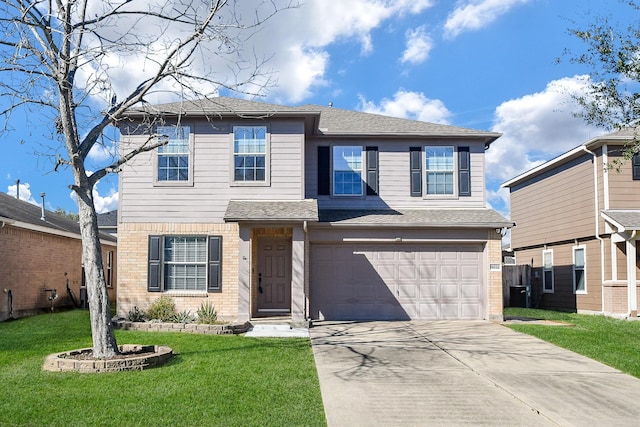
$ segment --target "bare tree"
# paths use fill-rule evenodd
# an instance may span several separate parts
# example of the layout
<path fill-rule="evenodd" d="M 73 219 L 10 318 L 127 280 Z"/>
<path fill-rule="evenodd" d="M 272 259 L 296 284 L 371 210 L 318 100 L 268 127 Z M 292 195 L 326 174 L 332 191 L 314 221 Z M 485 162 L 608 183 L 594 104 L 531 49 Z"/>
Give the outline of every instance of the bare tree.
<path fill-rule="evenodd" d="M 222 87 L 235 92 L 254 93 L 271 84 L 269 72 L 264 70 L 265 60 L 243 50 L 247 41 L 264 23 L 278 12 L 294 6 L 287 0 L 254 0 L 245 15 L 238 0 L 4 0 L 0 6 L 0 96 L 8 107 L 0 112 L 5 118 L 5 131 L 12 125 L 12 113 L 27 108 L 45 117 L 60 148 L 53 148 L 56 156 L 55 170 L 69 168 L 74 176 L 70 187 L 77 196 L 91 323 L 94 358 L 109 358 L 119 353 L 112 326 L 93 196 L 94 185 L 109 173 L 116 173 L 121 166 L 138 154 L 157 148 L 163 139 L 151 135 L 146 142 L 114 157 L 91 173 L 86 164 L 90 151 L 101 144 L 107 148 L 113 147 L 107 131 L 125 117 L 127 111 L 151 98 L 172 95 L 174 99 L 199 98 L 215 95 Z M 247 11 L 247 0 L 241 5 Z"/>
<path fill-rule="evenodd" d="M 633 154 L 640 152 L 640 140 L 638 132 L 640 128 L 640 35 L 640 3 L 634 0 L 625 0 L 630 12 L 625 18 L 631 18 L 628 25 L 621 24 L 604 15 L 596 16 L 587 27 L 570 29 L 569 33 L 586 43 L 586 50 L 580 53 L 569 50 L 565 51 L 572 63 L 587 66 L 590 70 L 589 90 L 585 93 L 573 96 L 584 109 L 578 114 L 588 123 L 611 130 L 627 128 L 634 129 L 634 138 L 626 147 L 625 156 L 628 160 Z"/>

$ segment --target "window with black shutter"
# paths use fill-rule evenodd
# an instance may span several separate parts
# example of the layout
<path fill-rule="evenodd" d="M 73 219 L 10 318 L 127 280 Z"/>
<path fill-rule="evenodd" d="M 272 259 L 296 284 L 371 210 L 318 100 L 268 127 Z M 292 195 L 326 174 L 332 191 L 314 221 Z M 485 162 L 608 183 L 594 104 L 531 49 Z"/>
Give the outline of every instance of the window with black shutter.
<path fill-rule="evenodd" d="M 458 173 L 459 191 L 459 196 L 471 196 L 471 186 L 470 163 L 470 156 L 469 147 L 458 147 L 458 160 L 459 168 Z"/>
<path fill-rule="evenodd" d="M 637 153 L 633 155 L 632 160 L 632 172 L 633 180 L 640 180 L 640 154 Z"/>
<path fill-rule="evenodd" d="M 378 147 L 368 146 L 370 147 L 366 147 L 367 171 L 366 179 L 367 189 L 366 195 L 378 195 Z"/>
<path fill-rule="evenodd" d="M 422 197 L 422 158 L 421 154 L 422 152 L 420 147 L 410 147 L 410 193 L 411 197 Z"/>
<path fill-rule="evenodd" d="M 219 291 L 221 287 L 222 236 L 149 236 L 148 259 L 148 292 L 175 291 Z"/>
<path fill-rule="evenodd" d="M 330 146 L 319 146 L 317 152 L 318 150 L 317 165 L 318 195 L 330 195 L 330 189 L 331 185 L 330 181 L 331 169 Z"/>

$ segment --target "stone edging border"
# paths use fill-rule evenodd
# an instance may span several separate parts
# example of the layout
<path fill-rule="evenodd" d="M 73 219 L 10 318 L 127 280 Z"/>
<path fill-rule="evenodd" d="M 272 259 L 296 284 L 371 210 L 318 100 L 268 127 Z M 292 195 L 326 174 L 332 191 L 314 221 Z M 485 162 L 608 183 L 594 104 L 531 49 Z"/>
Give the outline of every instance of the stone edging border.
<path fill-rule="evenodd" d="M 224 335 L 239 334 L 247 332 L 252 326 L 248 321 L 243 324 L 232 324 L 216 325 L 189 323 L 173 323 L 139 322 L 133 322 L 125 320 L 112 320 L 113 328 L 124 330 L 155 331 L 153 332 L 181 332 L 205 334 L 216 335 Z"/>
<path fill-rule="evenodd" d="M 116 372 L 123 371 L 142 370 L 162 365 L 173 357 L 173 351 L 170 347 L 159 345 L 142 345 L 126 344 L 119 346 L 121 353 L 133 353 L 140 352 L 140 354 L 134 354 L 123 357 L 116 357 L 112 359 L 76 358 L 72 357 L 93 352 L 93 348 L 87 348 L 52 354 L 46 357 L 43 367 L 44 371 L 65 372 L 73 371 L 83 373 Z"/>

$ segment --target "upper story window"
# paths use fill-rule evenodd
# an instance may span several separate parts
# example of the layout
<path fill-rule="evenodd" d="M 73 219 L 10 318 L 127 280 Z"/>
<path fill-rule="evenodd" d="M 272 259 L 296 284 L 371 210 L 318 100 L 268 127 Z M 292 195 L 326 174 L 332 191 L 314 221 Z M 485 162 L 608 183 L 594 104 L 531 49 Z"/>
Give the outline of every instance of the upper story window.
<path fill-rule="evenodd" d="M 188 182 L 190 179 L 190 149 L 189 145 L 190 135 L 190 128 L 187 126 L 162 126 L 157 128 L 157 132 L 160 136 L 160 140 L 166 141 L 166 144 L 158 147 L 157 156 L 157 182 Z"/>
<path fill-rule="evenodd" d="M 361 196 L 363 193 L 363 181 L 362 177 L 363 171 L 363 150 L 362 146 L 333 146 L 333 194 L 336 196 Z"/>
<path fill-rule="evenodd" d="M 234 182 L 265 182 L 267 179 L 267 163 L 266 159 L 267 153 L 267 128 L 264 126 L 238 126 L 234 128 L 234 148 L 233 152 L 234 172 Z"/>
<path fill-rule="evenodd" d="M 425 146 L 423 147 L 409 147 L 410 181 L 409 181 L 411 197 L 456 197 L 471 196 L 471 155 L 469 146 Z"/>
<path fill-rule="evenodd" d="M 454 175 L 455 171 L 454 162 L 454 146 L 427 146 L 425 149 L 426 163 L 426 195 L 454 195 Z"/>

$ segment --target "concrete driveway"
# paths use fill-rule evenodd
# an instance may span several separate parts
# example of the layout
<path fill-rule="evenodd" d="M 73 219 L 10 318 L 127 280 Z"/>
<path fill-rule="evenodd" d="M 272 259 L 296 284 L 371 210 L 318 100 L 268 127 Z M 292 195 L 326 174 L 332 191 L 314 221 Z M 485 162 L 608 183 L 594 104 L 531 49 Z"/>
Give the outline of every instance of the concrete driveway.
<path fill-rule="evenodd" d="M 329 426 L 449 426 L 453 425 L 556 426 L 636 426 L 640 424 L 640 380 L 587 358 L 526 335 L 515 332 L 502 325 L 486 322 L 420 322 L 317 323 L 310 330 L 311 338 L 327 419 Z"/>

